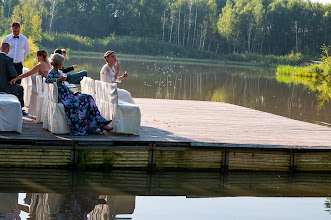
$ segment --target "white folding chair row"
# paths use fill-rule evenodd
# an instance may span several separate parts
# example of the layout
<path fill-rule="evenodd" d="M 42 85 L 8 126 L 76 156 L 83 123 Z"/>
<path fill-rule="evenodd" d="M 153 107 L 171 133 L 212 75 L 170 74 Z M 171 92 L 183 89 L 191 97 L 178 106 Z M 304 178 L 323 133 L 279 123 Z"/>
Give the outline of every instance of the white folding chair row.
<path fill-rule="evenodd" d="M 44 94 L 45 96 L 42 111 L 44 111 L 45 116 L 40 116 L 43 121 L 43 128 L 47 129 L 51 132 L 57 134 L 61 134 L 70 133 L 70 129 L 67 122 L 65 111 L 64 107 L 62 103 L 58 103 L 58 91 L 57 84 L 55 83 L 45 83 L 44 90 Z"/>

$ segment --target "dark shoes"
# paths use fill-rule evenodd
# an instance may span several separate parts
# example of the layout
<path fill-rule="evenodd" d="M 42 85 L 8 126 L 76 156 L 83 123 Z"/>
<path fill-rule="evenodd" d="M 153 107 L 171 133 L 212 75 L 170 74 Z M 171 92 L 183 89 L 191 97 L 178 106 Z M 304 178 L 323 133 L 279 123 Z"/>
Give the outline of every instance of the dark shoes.
<path fill-rule="evenodd" d="M 23 116 L 27 116 L 28 114 L 28 113 L 24 111 L 26 110 L 22 110 L 22 112 Z"/>
<path fill-rule="evenodd" d="M 101 131 L 105 131 L 109 132 L 114 129 L 112 128 L 114 127 L 109 127 L 105 125 L 105 126 L 100 127 Z"/>

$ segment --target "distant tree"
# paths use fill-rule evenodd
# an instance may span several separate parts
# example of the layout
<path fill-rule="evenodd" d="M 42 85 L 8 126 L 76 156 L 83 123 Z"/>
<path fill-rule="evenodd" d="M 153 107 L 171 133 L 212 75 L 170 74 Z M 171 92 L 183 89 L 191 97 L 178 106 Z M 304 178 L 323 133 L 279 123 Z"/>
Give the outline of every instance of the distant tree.
<path fill-rule="evenodd" d="M 38 10 L 37 9 L 32 1 L 27 0 L 23 0 L 23 4 L 21 5 L 16 5 L 14 8 L 13 13 L 11 17 L 11 22 L 17 21 L 21 23 L 21 33 L 27 37 L 29 38 L 29 37 L 34 41 L 41 41 L 41 31 L 40 27 L 41 21 Z"/>

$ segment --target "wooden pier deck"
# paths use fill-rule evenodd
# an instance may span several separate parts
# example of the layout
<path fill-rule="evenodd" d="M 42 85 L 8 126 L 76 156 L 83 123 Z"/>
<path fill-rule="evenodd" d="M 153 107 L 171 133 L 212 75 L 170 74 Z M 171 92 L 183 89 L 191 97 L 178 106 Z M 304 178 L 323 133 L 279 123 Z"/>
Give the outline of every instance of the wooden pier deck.
<path fill-rule="evenodd" d="M 331 171 L 331 128 L 291 119 L 251 109 L 225 103 L 194 101 L 148 99 L 135 99 L 136 104 L 140 106 L 142 116 L 140 136 L 114 135 L 96 135 L 83 136 L 55 135 L 43 129 L 41 124 L 34 124 L 31 118 L 24 118 L 22 134 L 11 132 L 0 132 L 0 166 L 21 167 L 62 167 L 96 165 L 110 166 L 114 168 L 159 169 L 200 169 L 235 170 L 296 171 Z"/>

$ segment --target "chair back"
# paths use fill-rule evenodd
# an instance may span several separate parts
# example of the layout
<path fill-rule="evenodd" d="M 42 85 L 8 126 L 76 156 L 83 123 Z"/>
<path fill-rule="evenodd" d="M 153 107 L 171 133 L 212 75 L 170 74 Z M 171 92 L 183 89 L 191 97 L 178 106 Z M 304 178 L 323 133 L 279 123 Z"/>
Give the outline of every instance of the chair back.
<path fill-rule="evenodd" d="M 116 104 L 117 106 L 118 102 L 118 96 L 117 87 L 117 83 L 106 83 L 106 91 L 108 91 L 107 94 L 107 100 L 112 104 Z"/>
<path fill-rule="evenodd" d="M 83 77 L 83 78 L 80 83 L 81 87 L 81 93 L 85 94 L 89 94 L 90 95 L 94 98 L 95 98 L 95 93 L 96 93 L 95 89 L 96 91 L 95 81 L 89 77 Z"/>
<path fill-rule="evenodd" d="M 36 84 L 37 79 L 36 81 L 37 76 L 35 75 L 31 75 L 32 90 L 32 92 L 37 93 L 37 82 Z"/>
<path fill-rule="evenodd" d="M 44 95 L 45 93 L 45 99 L 46 99 L 51 102 L 56 103 L 58 103 L 58 96 L 57 85 L 54 81 L 53 83 L 46 83 L 45 86 Z"/>
<path fill-rule="evenodd" d="M 43 90 L 43 79 L 42 75 L 38 75 L 37 77 L 36 75 L 36 83 L 37 91 L 38 95 L 40 95 L 44 93 Z"/>

